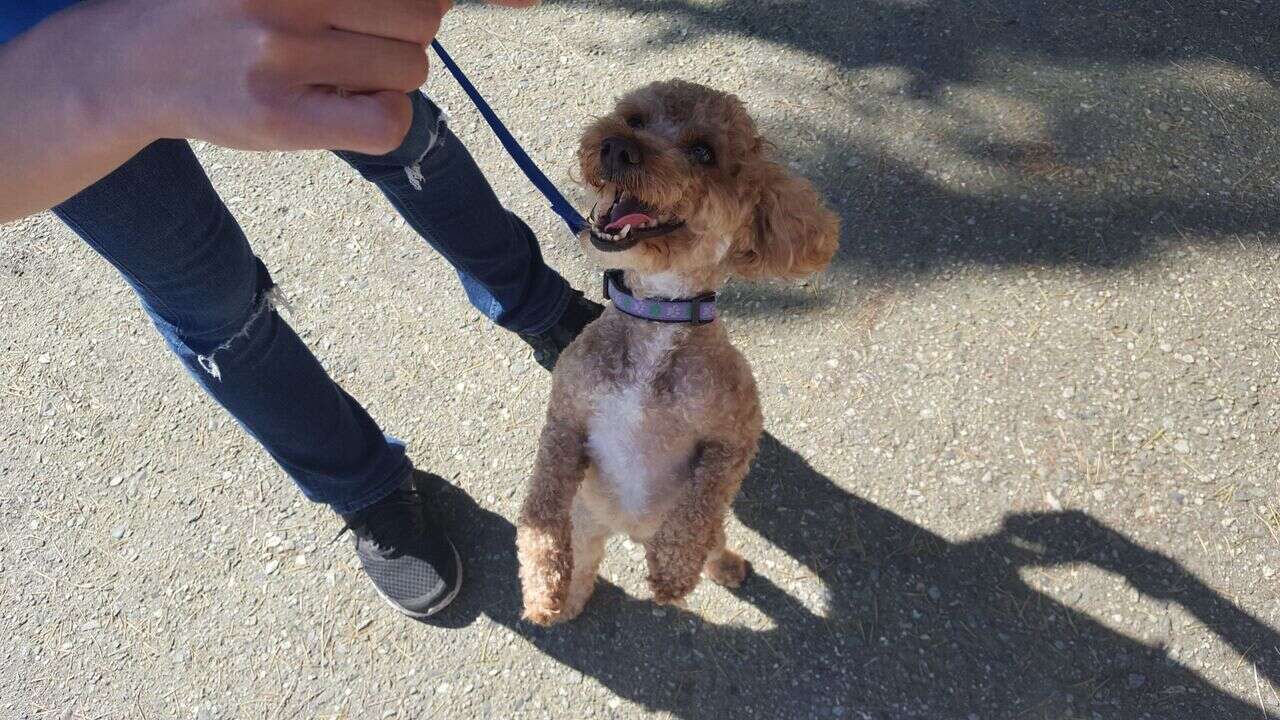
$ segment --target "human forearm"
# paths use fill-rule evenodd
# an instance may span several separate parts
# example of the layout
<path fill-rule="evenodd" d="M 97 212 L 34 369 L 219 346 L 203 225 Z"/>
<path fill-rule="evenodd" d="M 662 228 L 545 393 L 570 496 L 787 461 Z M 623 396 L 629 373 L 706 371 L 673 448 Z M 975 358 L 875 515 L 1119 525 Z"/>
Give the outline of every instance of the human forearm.
<path fill-rule="evenodd" d="M 341 149 L 379 155 L 397 147 L 407 131 L 412 110 L 406 93 L 424 84 L 428 68 L 426 49 L 454 0 L 87 0 L 61 12 L 0 47 L 0 223 L 50 207 L 102 177 L 153 140 L 163 137 L 200 139 L 233 148 L 255 150 Z M 492 0 L 497 4 L 518 7 L 534 4 L 534 0 Z"/>
<path fill-rule="evenodd" d="M 0 222 L 49 207 L 96 180 L 153 140 L 162 137 L 200 139 L 240 150 L 342 149 L 379 155 L 397 147 L 412 117 L 407 91 L 417 89 L 427 77 L 426 48 L 453 0 L 137 0 L 89 0 L 53 16 L 0 48 Z"/>
<path fill-rule="evenodd" d="M 148 143 L 148 127 L 130 116 L 130 92 L 114 71 L 119 67 L 104 39 L 113 29 L 111 21 L 96 4 L 59 13 L 22 36 L 0 46 L 0 222 L 6 222 L 53 206 L 110 172 Z"/>

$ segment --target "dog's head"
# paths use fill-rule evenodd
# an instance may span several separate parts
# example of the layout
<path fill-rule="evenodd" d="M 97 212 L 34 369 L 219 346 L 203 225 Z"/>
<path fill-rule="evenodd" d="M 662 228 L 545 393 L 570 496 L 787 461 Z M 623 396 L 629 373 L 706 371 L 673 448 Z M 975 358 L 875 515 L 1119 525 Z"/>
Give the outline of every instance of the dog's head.
<path fill-rule="evenodd" d="M 639 274 L 703 278 L 717 284 L 727 276 L 795 278 L 820 270 L 831 260 L 838 243 L 838 221 L 808 181 L 794 175 L 769 157 L 770 145 L 759 135 L 742 102 L 734 96 L 682 80 L 652 83 L 621 98 L 613 112 L 596 120 L 584 133 L 579 150 L 582 181 L 600 194 L 581 240 L 585 251 L 600 265 L 629 270 Z"/>

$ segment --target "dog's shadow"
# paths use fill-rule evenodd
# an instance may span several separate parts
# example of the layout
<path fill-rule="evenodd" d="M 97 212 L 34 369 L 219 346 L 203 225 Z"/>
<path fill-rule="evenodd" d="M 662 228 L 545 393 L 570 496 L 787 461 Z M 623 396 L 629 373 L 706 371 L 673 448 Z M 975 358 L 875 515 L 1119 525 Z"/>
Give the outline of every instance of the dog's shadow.
<path fill-rule="evenodd" d="M 467 626 L 482 613 L 521 636 L 548 655 L 645 707 L 685 718 L 721 718 L 751 712 L 756 717 L 1032 718 L 1103 717 L 1218 718 L 1260 716 L 1260 708 L 1213 685 L 1164 649 L 1135 641 L 1025 584 L 1019 569 L 1084 562 L 1123 577 L 1135 591 L 1156 602 L 1176 604 L 1248 659 L 1261 676 L 1280 684 L 1280 635 L 1213 591 L 1173 560 L 1140 546 L 1081 512 L 1013 515 L 992 535 L 956 544 L 842 489 L 768 433 L 734 508 L 740 521 L 801 563 L 823 587 L 823 601 L 802 603 L 779 585 L 791 583 L 761 566 L 736 595 L 768 618 L 769 629 L 713 624 L 692 613 L 664 610 L 603 580 L 583 616 L 565 625 L 545 630 L 521 622 L 513 525 L 460 493 L 446 492 L 439 500 L 458 520 L 460 548 L 476 578 L 442 621 Z M 1126 615 L 1134 606 L 1128 592 L 1107 610 Z"/>

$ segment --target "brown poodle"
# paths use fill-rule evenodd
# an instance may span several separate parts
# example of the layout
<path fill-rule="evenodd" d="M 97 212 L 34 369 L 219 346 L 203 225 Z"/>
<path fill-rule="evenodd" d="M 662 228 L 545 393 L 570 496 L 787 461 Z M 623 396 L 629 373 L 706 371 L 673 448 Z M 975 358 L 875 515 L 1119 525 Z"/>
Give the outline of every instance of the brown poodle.
<path fill-rule="evenodd" d="M 651 588 L 658 603 L 678 603 L 695 587 L 702 572 L 721 585 L 736 587 L 748 573 L 748 562 L 725 546 L 724 518 L 755 453 L 763 422 L 751 369 L 709 311 L 715 293 L 730 276 L 796 278 L 821 270 L 838 247 L 838 222 L 809 183 L 769 158 L 769 148 L 738 98 L 691 82 L 658 82 L 632 92 L 584 132 L 579 153 L 583 181 L 600 194 L 588 229 L 579 238 L 586 254 L 600 265 L 624 271 L 615 287 L 624 292 L 559 358 L 533 477 L 519 518 L 518 541 L 525 618 L 543 626 L 577 617 L 591 595 L 607 536 L 624 532 L 645 547 Z M 701 299 L 702 304 L 675 303 L 685 322 L 640 317 L 651 299 Z"/>

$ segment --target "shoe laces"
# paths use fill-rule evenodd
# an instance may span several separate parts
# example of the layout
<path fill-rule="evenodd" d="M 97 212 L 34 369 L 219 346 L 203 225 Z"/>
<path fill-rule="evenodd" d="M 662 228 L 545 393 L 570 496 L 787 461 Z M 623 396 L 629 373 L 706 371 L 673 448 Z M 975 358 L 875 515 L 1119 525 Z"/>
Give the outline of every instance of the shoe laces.
<path fill-rule="evenodd" d="M 420 513 L 411 511 L 421 506 L 423 498 L 416 489 L 403 489 L 345 520 L 343 528 L 337 533 L 331 542 L 335 542 L 349 531 L 359 538 L 371 540 L 377 550 L 381 553 L 398 550 L 412 533 L 421 531 Z M 410 519 L 409 523 L 405 521 L 406 513 Z"/>

